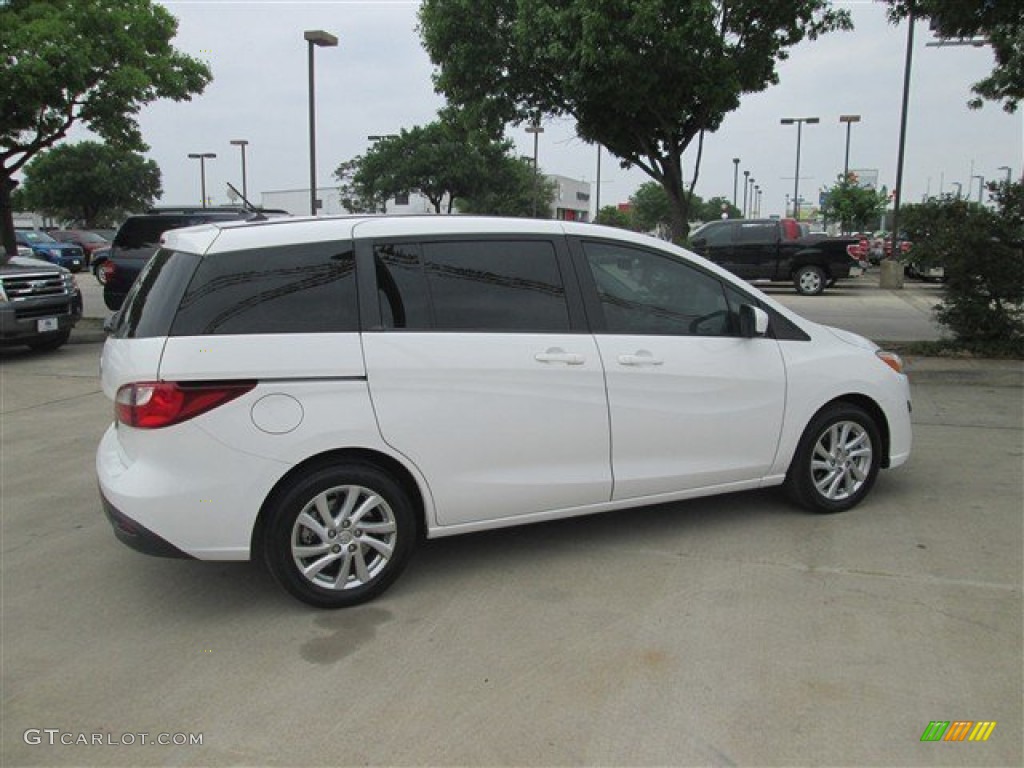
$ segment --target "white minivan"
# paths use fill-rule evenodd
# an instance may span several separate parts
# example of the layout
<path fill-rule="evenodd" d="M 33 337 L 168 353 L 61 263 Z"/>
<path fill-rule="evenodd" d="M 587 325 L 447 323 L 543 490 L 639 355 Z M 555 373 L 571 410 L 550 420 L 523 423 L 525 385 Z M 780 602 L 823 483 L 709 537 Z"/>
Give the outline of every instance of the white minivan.
<path fill-rule="evenodd" d="M 417 540 L 782 484 L 797 503 L 817 512 L 836 512 L 855 506 L 870 492 L 879 470 L 904 464 L 911 450 L 910 389 L 899 358 L 850 333 L 806 321 L 702 258 L 658 240 L 616 229 L 558 221 L 435 216 L 310 218 L 210 224 L 169 232 L 110 322 L 102 359 L 102 387 L 114 404 L 114 420 L 97 450 L 97 469 L 103 505 L 119 540 L 149 554 L 215 560 L 261 559 L 291 594 L 317 607 L 342 607 L 369 600 L 390 586 L 408 561 Z"/>

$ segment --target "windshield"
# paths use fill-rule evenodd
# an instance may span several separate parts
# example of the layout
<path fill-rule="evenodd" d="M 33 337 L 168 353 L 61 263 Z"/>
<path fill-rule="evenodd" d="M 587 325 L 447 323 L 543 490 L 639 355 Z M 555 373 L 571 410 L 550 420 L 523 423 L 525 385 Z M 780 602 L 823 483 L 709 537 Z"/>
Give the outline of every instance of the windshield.
<path fill-rule="evenodd" d="M 45 233 L 33 230 L 34 231 L 22 231 L 18 233 L 18 236 L 26 242 L 34 244 L 45 243 L 53 243 L 58 242 Z"/>

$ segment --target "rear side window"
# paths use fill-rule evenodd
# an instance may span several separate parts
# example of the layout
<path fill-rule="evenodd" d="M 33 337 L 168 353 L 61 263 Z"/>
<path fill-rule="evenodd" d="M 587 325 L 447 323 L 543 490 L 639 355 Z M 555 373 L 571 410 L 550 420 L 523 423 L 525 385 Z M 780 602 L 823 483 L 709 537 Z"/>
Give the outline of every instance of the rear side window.
<path fill-rule="evenodd" d="M 182 296 L 201 260 L 200 255 L 161 249 L 148 262 L 131 288 L 117 317 L 113 335 L 118 338 L 142 338 L 167 336 Z"/>
<path fill-rule="evenodd" d="M 555 332 L 569 330 L 569 314 L 564 286 L 554 245 L 548 240 L 459 240 L 416 244 L 383 244 L 375 247 L 374 252 L 382 327 L 394 329 L 533 332 Z"/>
<path fill-rule="evenodd" d="M 732 243 L 734 230 L 733 226 L 722 225 L 718 226 L 710 226 L 700 234 L 704 237 L 706 246 L 724 246 Z"/>
<path fill-rule="evenodd" d="M 172 336 L 235 334 L 317 333 L 358 331 L 359 326 L 353 249 L 349 243 L 318 243 L 208 255 L 202 260 L 183 296 L 170 332 Z"/>
<path fill-rule="evenodd" d="M 740 224 L 736 236 L 736 242 L 739 244 L 771 244 L 776 242 L 778 234 L 776 223 L 770 223 L 762 223 Z"/>

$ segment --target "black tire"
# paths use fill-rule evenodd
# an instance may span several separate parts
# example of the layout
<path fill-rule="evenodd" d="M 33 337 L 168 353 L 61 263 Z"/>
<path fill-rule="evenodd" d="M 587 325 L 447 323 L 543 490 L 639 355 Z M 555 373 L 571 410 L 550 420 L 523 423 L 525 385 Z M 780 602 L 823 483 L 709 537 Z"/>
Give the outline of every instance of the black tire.
<path fill-rule="evenodd" d="M 870 491 L 877 477 L 882 457 L 882 445 L 877 425 L 868 413 L 855 405 L 840 403 L 825 408 L 813 418 L 803 433 L 786 478 L 785 487 L 792 500 L 811 511 L 822 513 L 833 513 L 847 510 L 861 502 Z"/>
<path fill-rule="evenodd" d="M 105 285 L 106 281 L 106 278 L 102 268 L 103 264 L 105 260 L 92 264 L 91 269 L 94 275 L 97 280 L 101 285 Z"/>
<path fill-rule="evenodd" d="M 264 559 L 277 581 L 296 598 L 314 607 L 332 609 L 353 606 L 373 599 L 386 590 L 404 569 L 415 547 L 417 530 L 413 506 L 404 490 L 391 476 L 373 466 L 361 464 L 343 464 L 317 469 L 292 481 L 278 496 L 271 510 L 263 542 Z M 314 569 L 319 568 L 304 575 L 299 566 Z M 325 508 L 332 518 L 330 523 L 324 518 Z"/>
<path fill-rule="evenodd" d="M 65 344 L 70 339 L 71 329 L 66 329 L 55 334 L 42 337 L 36 341 L 29 342 L 28 345 L 32 350 L 40 352 L 47 352 L 56 350 Z"/>
<path fill-rule="evenodd" d="M 797 269 L 793 276 L 794 285 L 798 293 L 802 295 L 819 295 L 825 290 L 828 280 L 827 276 L 822 268 L 812 265 L 806 265 Z"/>

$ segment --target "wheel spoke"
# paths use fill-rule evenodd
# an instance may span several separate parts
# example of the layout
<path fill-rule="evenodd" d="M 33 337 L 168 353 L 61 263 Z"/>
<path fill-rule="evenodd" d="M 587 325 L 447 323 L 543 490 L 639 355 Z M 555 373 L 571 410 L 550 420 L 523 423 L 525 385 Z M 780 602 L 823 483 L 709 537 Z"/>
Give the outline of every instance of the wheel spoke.
<path fill-rule="evenodd" d="M 370 576 L 362 549 L 360 546 L 353 554 L 352 560 L 353 559 L 357 577 L 362 584 L 370 582 Z"/>
<path fill-rule="evenodd" d="M 331 552 L 302 570 L 303 574 L 307 579 L 314 580 L 317 575 L 326 567 L 337 560 L 339 558 Z"/>
<path fill-rule="evenodd" d="M 391 547 L 384 541 L 374 538 L 361 538 L 361 543 L 365 546 L 373 549 L 380 553 L 385 559 L 390 559 L 393 551 Z"/>
<path fill-rule="evenodd" d="M 312 546 L 292 545 L 292 552 L 294 557 L 303 559 L 327 553 L 329 550 L 329 546 L 326 542 Z"/>
<path fill-rule="evenodd" d="M 307 512 L 304 512 L 297 517 L 297 523 L 313 532 L 324 543 L 327 539 L 327 531 L 321 523 L 315 519 Z"/>
<path fill-rule="evenodd" d="M 343 555 L 339 568 L 338 574 L 333 583 L 333 588 L 338 589 L 343 589 L 347 584 L 351 572 L 352 560 L 352 554 L 346 550 Z"/>
<path fill-rule="evenodd" d="M 351 520 L 353 524 L 359 523 L 363 516 L 383 504 L 383 499 L 376 494 L 370 493 L 365 500 L 351 516 Z"/>
<path fill-rule="evenodd" d="M 334 528 L 336 522 L 330 510 L 330 503 L 326 491 L 315 498 L 314 505 L 322 521 L 326 528 Z"/>
<path fill-rule="evenodd" d="M 345 499 L 337 518 L 339 523 L 344 521 L 350 518 L 353 509 L 360 495 L 360 489 L 352 487 L 348 487 L 344 489 L 345 495 Z"/>
<path fill-rule="evenodd" d="M 384 522 L 362 522 L 359 527 L 364 533 L 378 535 L 395 533 L 397 529 L 393 521 L 388 520 Z"/>

